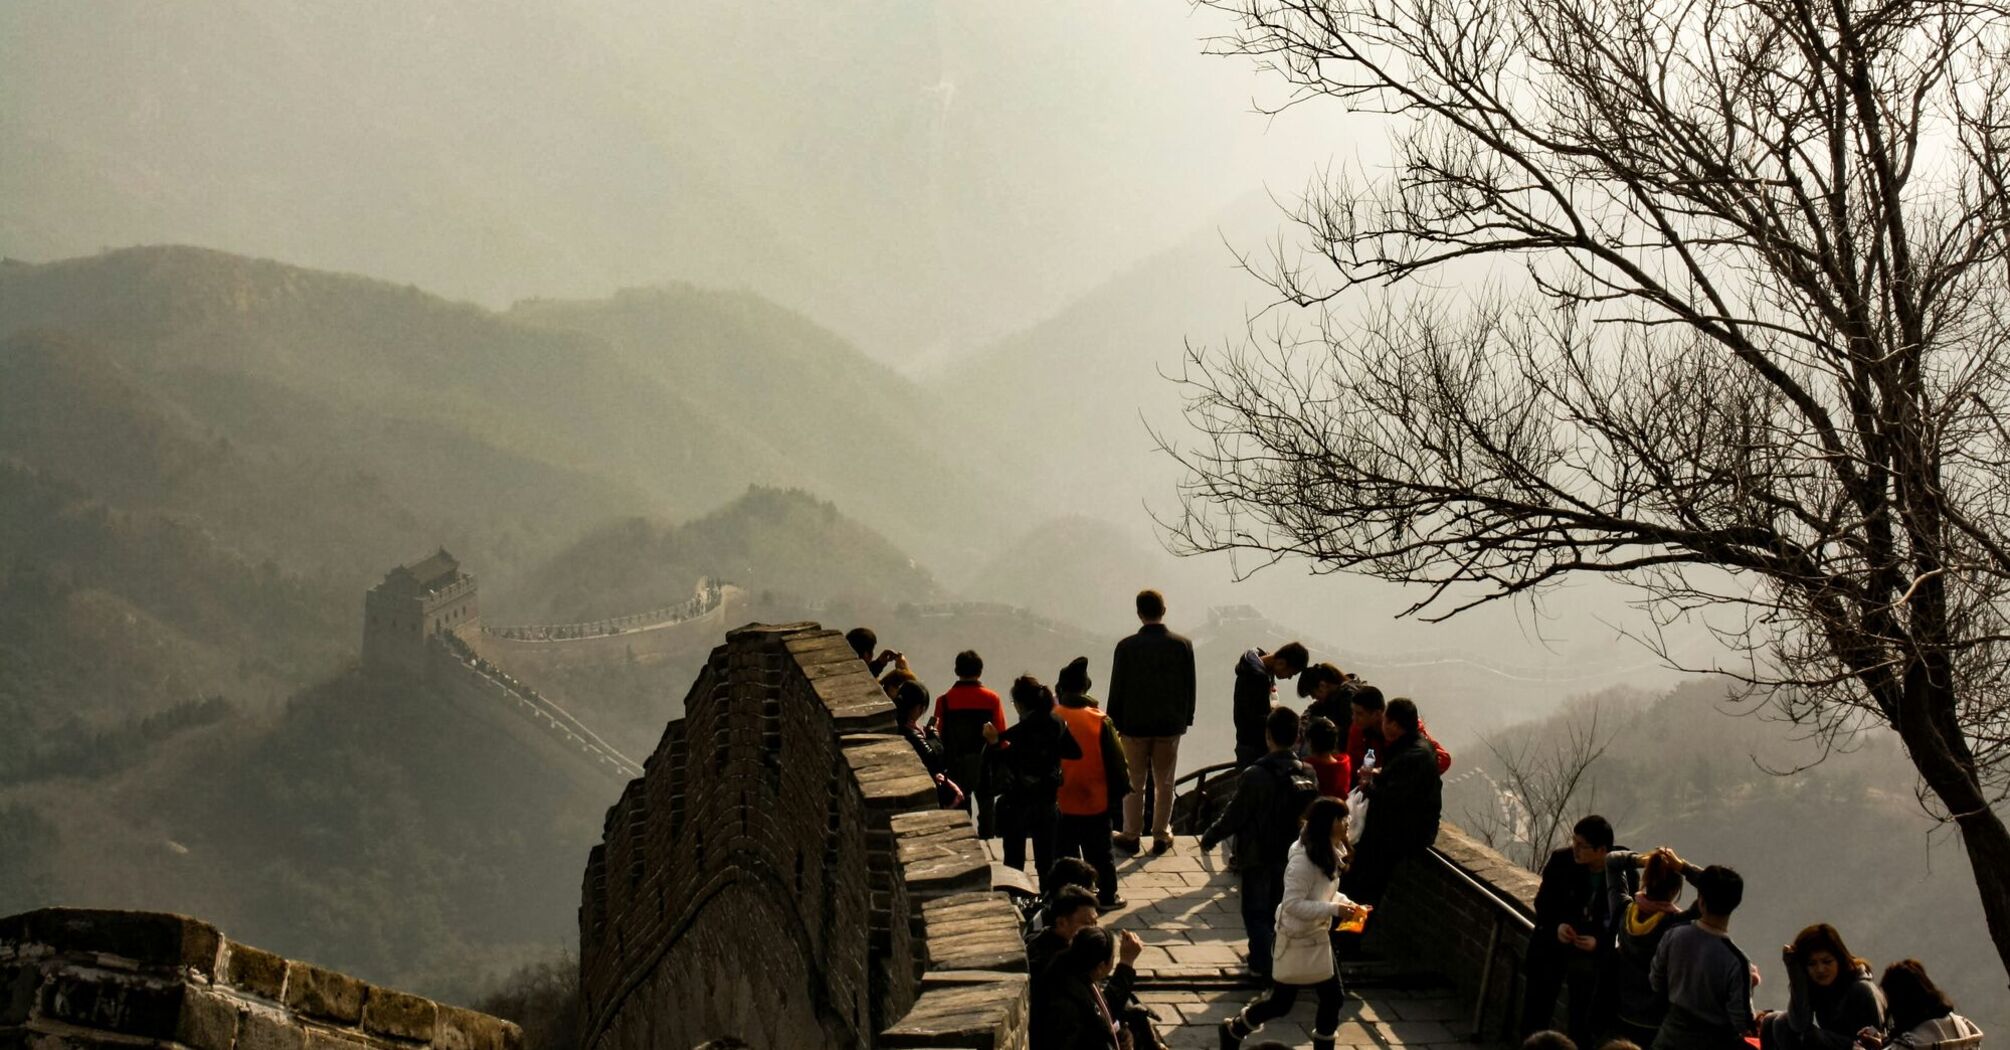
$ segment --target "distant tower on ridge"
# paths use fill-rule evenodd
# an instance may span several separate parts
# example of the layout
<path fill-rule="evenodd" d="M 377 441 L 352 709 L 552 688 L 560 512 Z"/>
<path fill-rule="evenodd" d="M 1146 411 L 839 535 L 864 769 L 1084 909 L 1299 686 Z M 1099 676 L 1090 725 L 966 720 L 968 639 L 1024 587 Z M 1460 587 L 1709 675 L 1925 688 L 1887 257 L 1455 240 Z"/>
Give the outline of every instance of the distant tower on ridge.
<path fill-rule="evenodd" d="M 442 547 L 432 555 L 414 563 L 393 568 L 366 595 L 362 654 L 365 670 L 424 673 L 427 644 L 432 637 L 478 621 L 476 582 L 452 555 Z"/>

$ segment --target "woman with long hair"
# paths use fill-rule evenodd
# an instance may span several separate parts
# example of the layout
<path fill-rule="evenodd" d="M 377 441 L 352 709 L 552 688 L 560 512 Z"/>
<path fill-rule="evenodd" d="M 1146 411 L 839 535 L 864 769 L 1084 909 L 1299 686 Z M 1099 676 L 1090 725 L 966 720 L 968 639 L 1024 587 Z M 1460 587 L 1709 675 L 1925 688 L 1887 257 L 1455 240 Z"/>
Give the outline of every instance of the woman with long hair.
<path fill-rule="evenodd" d="M 1043 974 L 1037 976 L 1033 982 L 1029 1042 L 1030 1050 L 1118 1050 L 1121 1037 L 1117 1018 L 1101 987 L 1117 965 L 1116 940 L 1103 928 L 1091 926 L 1077 932 Z"/>
<path fill-rule="evenodd" d="M 997 796 L 997 826 L 1003 842 L 1004 865 L 1023 871 L 1027 839 L 1032 839 L 1036 874 L 1043 887 L 1053 858 L 1058 817 L 1057 796 L 1063 782 L 1062 761 L 1081 757 L 1081 749 L 1065 724 L 1055 713 L 1055 694 L 1032 675 L 1022 675 L 1012 683 L 1009 695 L 1018 718 L 1013 726 L 1001 733 L 987 724 L 983 730 L 986 746 L 984 772 L 987 788 Z"/>
<path fill-rule="evenodd" d="M 1698 876 L 1701 870 L 1685 863 L 1671 848 L 1663 847 L 1644 854 L 1615 850 L 1608 854 L 1606 876 L 1609 898 L 1608 913 L 1616 917 L 1615 945 L 1609 994 L 1616 1034 L 1641 1046 L 1652 1045 L 1667 1009 L 1665 996 L 1654 991 L 1650 978 L 1652 965 L 1661 941 L 1671 929 L 1694 921 L 1699 912 L 1695 905 L 1683 910 L 1679 904 L 1685 878 Z M 1628 895 L 1629 874 L 1639 866 L 1639 892 Z"/>
<path fill-rule="evenodd" d="M 1764 1015 L 1759 1022 L 1763 1050 L 1849 1050 L 1867 1028 L 1882 1036 L 1888 1029 L 1885 997 L 1872 978 L 1869 962 L 1851 954 L 1837 930 L 1826 922 L 1806 927 L 1781 953 L 1789 977 L 1789 1009 Z"/>
<path fill-rule="evenodd" d="M 1881 1046 L 1903 1050 L 1928 1050 L 1941 1044 L 1979 1045 L 1983 1032 L 1976 1024 L 1955 1012 L 1953 1002 L 1928 976 L 1922 964 L 1913 958 L 1888 965 L 1879 982 L 1888 1004 L 1891 1038 L 1887 1043 L 1879 1031 L 1868 1027 L 1858 1033 L 1858 1045 L 1865 1050 L 1878 1050 Z"/>
<path fill-rule="evenodd" d="M 1344 996 L 1332 953 L 1330 933 L 1336 921 L 1355 916 L 1359 907 L 1337 890 L 1339 878 L 1347 863 L 1346 803 L 1335 797 L 1318 797 L 1306 810 L 1299 839 L 1290 847 L 1284 878 L 1284 892 L 1277 910 L 1270 987 L 1260 999 L 1220 1025 L 1220 1043 L 1224 1050 L 1234 1050 L 1264 1023 L 1289 1014 L 1301 989 L 1312 988 L 1318 1001 L 1313 1037 L 1314 1050 L 1333 1048 Z"/>

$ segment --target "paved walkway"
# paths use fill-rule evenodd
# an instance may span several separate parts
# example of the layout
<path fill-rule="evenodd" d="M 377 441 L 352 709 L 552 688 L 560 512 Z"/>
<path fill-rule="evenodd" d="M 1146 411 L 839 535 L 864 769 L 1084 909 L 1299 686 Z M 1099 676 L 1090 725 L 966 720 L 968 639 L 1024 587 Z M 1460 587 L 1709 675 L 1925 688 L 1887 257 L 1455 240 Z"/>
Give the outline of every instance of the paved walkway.
<path fill-rule="evenodd" d="M 1202 854 L 1194 837 L 1179 837 L 1172 852 L 1155 858 L 1145 851 L 1135 858 L 1119 858 L 1120 889 L 1127 906 L 1102 916 L 1103 926 L 1134 931 L 1147 945 L 1138 962 L 1141 998 L 1161 1016 L 1161 1034 L 1175 1050 L 1216 1047 L 1217 1024 L 1261 993 L 1248 977 L 1236 879 L 1224 869 L 1220 852 Z M 1338 1035 L 1339 1045 L 1366 1048 L 1425 1047 L 1461 1043 L 1470 1004 L 1462 1004 L 1446 989 L 1412 981 L 1389 983 L 1380 975 L 1349 970 L 1348 998 Z M 1264 1027 L 1245 1046 L 1273 1038 L 1298 1047 L 1309 1046 L 1315 1002 L 1305 994 L 1289 1016 Z"/>

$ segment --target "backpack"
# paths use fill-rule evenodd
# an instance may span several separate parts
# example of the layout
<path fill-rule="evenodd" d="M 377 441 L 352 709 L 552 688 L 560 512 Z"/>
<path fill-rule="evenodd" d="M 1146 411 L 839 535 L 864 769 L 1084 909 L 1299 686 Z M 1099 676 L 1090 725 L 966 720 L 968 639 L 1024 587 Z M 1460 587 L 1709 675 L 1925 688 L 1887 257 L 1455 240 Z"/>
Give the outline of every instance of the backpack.
<path fill-rule="evenodd" d="M 1267 852 L 1281 859 L 1299 835 L 1301 819 L 1314 800 L 1321 796 L 1315 772 L 1303 761 L 1293 760 L 1288 768 L 1279 769 L 1273 763 L 1257 763 L 1277 782 L 1277 801 L 1268 814 L 1261 833 L 1261 841 L 1268 847 Z"/>

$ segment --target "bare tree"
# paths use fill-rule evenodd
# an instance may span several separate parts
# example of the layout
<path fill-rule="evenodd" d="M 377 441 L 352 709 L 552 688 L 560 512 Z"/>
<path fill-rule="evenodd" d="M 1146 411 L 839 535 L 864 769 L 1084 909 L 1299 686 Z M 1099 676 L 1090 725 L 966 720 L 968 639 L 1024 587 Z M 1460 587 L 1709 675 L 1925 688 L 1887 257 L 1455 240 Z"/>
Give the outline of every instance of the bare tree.
<path fill-rule="evenodd" d="M 1731 671 L 1781 713 L 1832 743 L 1879 724 L 1897 731 L 1920 775 L 1928 811 L 1958 825 L 1980 888 L 1989 932 L 2010 970 L 2010 832 L 1994 807 L 2005 797 L 2010 569 L 2010 10 L 1997 0 L 1206 0 L 1237 20 L 1212 50 L 1254 58 L 1286 87 L 1279 108 L 1323 99 L 1383 117 L 1395 149 L 1387 171 L 1327 173 L 1293 210 L 1300 242 L 1246 263 L 1279 290 L 1282 321 L 1238 347 L 1190 350 L 1183 380 L 1200 441 L 1168 448 L 1188 468 L 1182 515 L 1168 523 L 1178 549 L 1252 551 L 1424 587 L 1410 614 L 1432 620 L 1588 573 L 1634 584 L 1658 626 L 1700 617 L 1740 654 Z"/>
<path fill-rule="evenodd" d="M 1600 733 L 1600 711 L 1596 705 L 1587 705 L 1584 715 L 1566 718 L 1561 735 L 1549 731 L 1494 734 L 1482 739 L 1499 773 L 1491 793 L 1494 807 L 1484 838 L 1495 848 L 1517 850 L 1511 857 L 1532 871 L 1541 871 L 1550 851 L 1557 847 L 1565 830 L 1579 815 L 1581 796 L 1588 792 L 1590 771 L 1609 746 L 1612 735 Z"/>

